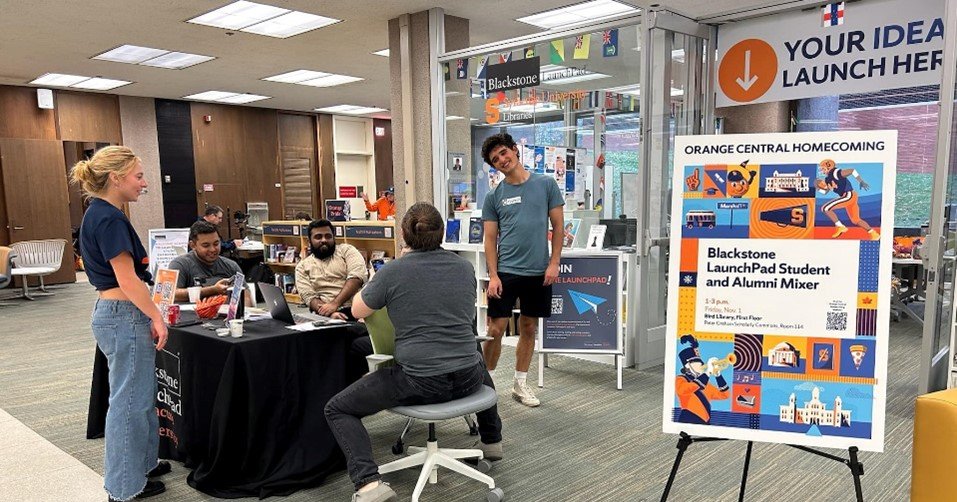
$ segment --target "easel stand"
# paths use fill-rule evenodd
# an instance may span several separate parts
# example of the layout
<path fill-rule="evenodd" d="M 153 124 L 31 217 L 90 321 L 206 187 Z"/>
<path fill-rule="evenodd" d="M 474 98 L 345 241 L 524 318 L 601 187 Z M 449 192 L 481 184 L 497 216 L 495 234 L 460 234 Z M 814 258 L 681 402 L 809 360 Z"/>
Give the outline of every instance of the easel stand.
<path fill-rule="evenodd" d="M 862 464 L 858 458 L 858 447 L 852 447 L 848 448 L 849 458 L 845 458 L 807 447 L 798 445 L 786 445 L 793 448 L 801 450 L 821 457 L 839 462 L 847 466 L 851 471 L 854 483 L 857 502 L 863 502 L 861 477 L 864 473 Z M 684 432 L 680 432 L 677 445 L 678 451 L 671 470 L 667 483 L 661 498 L 661 502 L 666 502 L 673 484 L 683 456 L 688 447 L 694 443 L 721 441 L 728 440 L 723 438 L 693 437 Z M 748 441 L 739 492 L 738 501 L 743 502 L 745 494 L 747 481 L 753 445 L 753 441 Z"/>

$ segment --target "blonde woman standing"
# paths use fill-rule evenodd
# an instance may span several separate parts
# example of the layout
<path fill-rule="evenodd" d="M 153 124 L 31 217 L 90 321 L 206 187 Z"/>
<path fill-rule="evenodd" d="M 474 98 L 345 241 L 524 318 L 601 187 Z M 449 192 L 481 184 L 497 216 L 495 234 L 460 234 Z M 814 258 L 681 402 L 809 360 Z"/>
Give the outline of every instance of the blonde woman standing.
<path fill-rule="evenodd" d="M 155 351 L 162 349 L 167 339 L 167 329 L 160 311 L 152 302 L 145 282 L 151 279 L 148 269 L 148 255 L 128 219 L 122 211 L 123 204 L 136 201 L 147 185 L 140 160 L 128 147 L 110 146 L 97 151 L 90 160 L 78 162 L 71 170 L 71 178 L 92 200 L 84 216 L 80 233 L 80 247 L 89 280 L 99 294 L 92 314 L 92 331 L 97 344 L 108 360 L 110 393 L 105 432 L 104 479 L 110 501 L 121 501 L 152 496 L 165 491 L 165 484 L 147 479 L 167 473 L 171 469 L 168 462 L 158 462 L 158 421 L 155 409 L 156 382 L 155 373 Z"/>

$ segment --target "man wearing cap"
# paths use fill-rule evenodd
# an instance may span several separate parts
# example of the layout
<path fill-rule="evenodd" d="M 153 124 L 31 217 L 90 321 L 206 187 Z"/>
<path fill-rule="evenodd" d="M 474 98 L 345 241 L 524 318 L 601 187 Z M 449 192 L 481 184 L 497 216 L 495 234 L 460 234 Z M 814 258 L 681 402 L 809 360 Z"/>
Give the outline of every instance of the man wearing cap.
<path fill-rule="evenodd" d="M 678 398 L 681 410 L 676 421 L 681 423 L 702 424 L 710 424 L 711 414 L 711 401 L 729 399 L 729 386 L 724 378 L 720 373 L 721 369 L 715 364 L 718 358 L 710 358 L 706 366 L 700 355 L 698 340 L 692 335 L 686 334 L 680 338 L 680 343 L 690 345 L 679 352 L 679 356 L 682 366 L 675 382 L 675 392 Z M 714 385 L 709 385 L 712 376 L 714 380 Z"/>
<path fill-rule="evenodd" d="M 386 220 L 395 215 L 395 204 L 394 187 L 390 187 L 381 198 L 372 203 L 369 202 L 368 194 L 362 193 L 362 199 L 364 200 L 367 210 L 371 212 L 376 211 L 378 220 Z"/>

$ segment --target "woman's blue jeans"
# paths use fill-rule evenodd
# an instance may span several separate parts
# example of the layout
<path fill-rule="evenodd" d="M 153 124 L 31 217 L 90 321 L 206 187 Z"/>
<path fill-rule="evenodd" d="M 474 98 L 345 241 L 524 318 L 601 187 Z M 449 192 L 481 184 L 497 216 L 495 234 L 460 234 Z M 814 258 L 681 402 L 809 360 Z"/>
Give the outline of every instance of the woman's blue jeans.
<path fill-rule="evenodd" d="M 105 489 L 112 498 L 121 501 L 129 500 L 143 491 L 147 480 L 147 473 L 158 464 L 158 419 L 155 408 L 157 385 L 155 374 L 155 358 L 156 350 L 151 337 L 151 320 L 130 301 L 97 299 L 92 316 L 92 331 L 97 344 L 108 359 L 110 395 L 105 427 L 105 444 L 104 467 Z"/>

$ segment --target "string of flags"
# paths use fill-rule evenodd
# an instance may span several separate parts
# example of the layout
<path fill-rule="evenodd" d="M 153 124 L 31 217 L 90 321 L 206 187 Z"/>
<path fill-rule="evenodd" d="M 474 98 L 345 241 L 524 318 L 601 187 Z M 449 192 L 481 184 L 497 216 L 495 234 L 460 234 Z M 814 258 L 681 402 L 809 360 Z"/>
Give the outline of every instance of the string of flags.
<path fill-rule="evenodd" d="M 548 60 L 550 64 L 560 65 L 566 62 L 566 41 L 571 42 L 571 60 L 589 60 L 592 34 L 581 34 L 568 40 L 564 39 L 553 40 L 548 43 Z M 619 56 L 619 29 L 611 29 L 600 32 L 601 38 L 601 52 L 603 58 Z M 469 58 L 455 60 L 455 79 L 469 79 Z M 485 72 L 490 60 L 490 55 L 480 56 L 476 61 L 475 79 L 485 80 Z M 534 45 L 518 50 L 519 58 L 527 59 L 540 56 Z M 514 51 L 510 51 L 495 55 L 494 62 L 500 65 L 514 60 Z M 445 77 L 449 78 L 449 71 Z"/>

